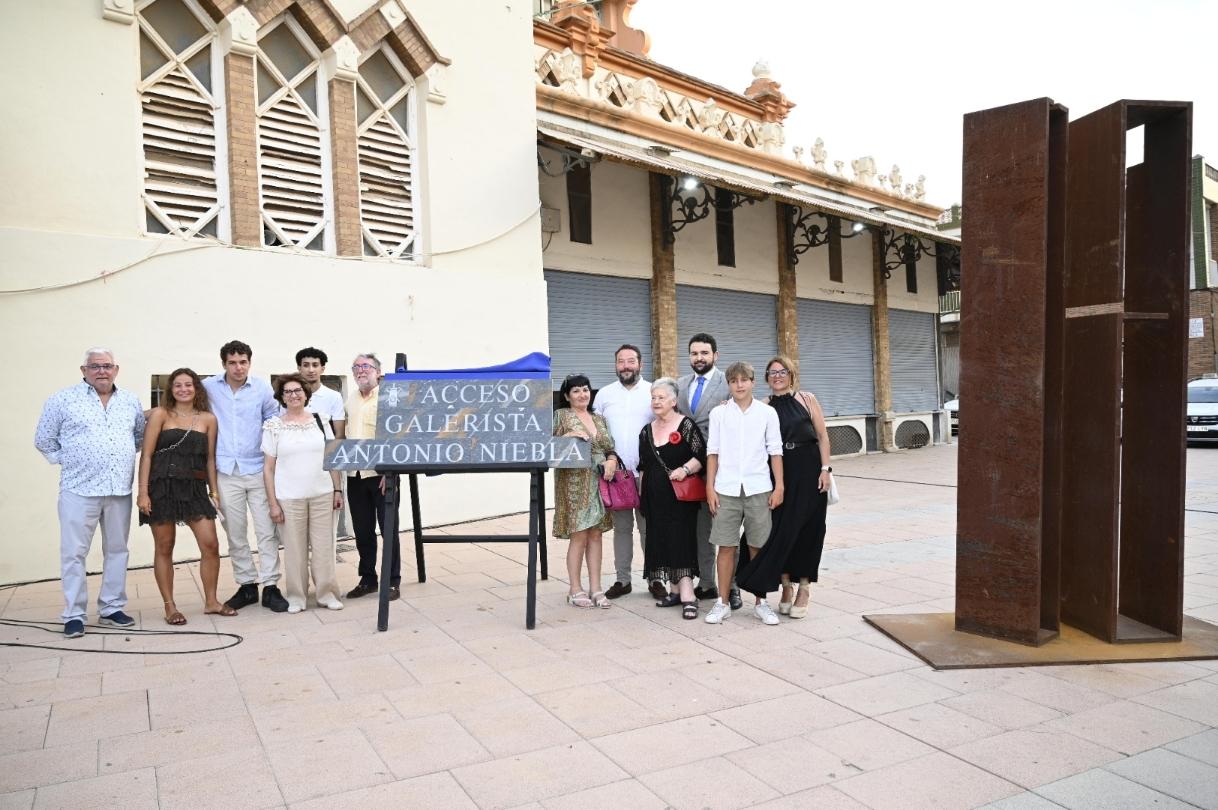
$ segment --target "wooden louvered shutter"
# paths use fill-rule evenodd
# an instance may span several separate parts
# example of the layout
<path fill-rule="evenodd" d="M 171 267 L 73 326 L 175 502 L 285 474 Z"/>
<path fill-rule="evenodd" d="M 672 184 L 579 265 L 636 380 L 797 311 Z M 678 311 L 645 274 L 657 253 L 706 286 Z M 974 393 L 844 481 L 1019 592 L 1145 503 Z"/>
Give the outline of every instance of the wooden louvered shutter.
<path fill-rule="evenodd" d="M 409 74 L 391 51 L 382 46 L 367 57 L 361 65 L 357 90 L 360 211 L 365 254 L 397 258 L 411 255 L 416 237 L 413 172 L 414 152 L 412 138 L 414 93 Z"/>
<path fill-rule="evenodd" d="M 140 92 L 144 159 L 144 196 L 147 231 L 189 237 L 200 235 L 219 236 L 220 202 L 217 178 L 215 104 L 212 89 L 211 49 L 216 33 L 203 11 L 183 0 L 159 0 L 154 4 L 144 3 L 139 9 L 141 72 Z"/>
<path fill-rule="evenodd" d="M 264 244 L 322 251 L 329 218 L 323 176 L 323 127 L 319 107 L 325 95 L 318 92 L 320 55 L 294 20 L 286 16 L 278 22 L 268 25 L 260 34 L 257 62 L 258 121 L 257 125 L 260 202 Z"/>

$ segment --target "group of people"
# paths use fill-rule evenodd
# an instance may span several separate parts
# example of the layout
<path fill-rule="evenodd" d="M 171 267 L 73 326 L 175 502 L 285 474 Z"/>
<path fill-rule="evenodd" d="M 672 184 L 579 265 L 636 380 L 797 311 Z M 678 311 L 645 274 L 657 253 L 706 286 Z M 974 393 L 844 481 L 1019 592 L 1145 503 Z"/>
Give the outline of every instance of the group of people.
<path fill-rule="evenodd" d="M 136 621 L 124 612 L 133 473 L 137 467 L 139 524 L 150 526 L 154 544 L 154 571 L 168 625 L 188 622 L 175 601 L 173 559 L 177 525 L 189 526 L 199 547 L 205 614 L 228 616 L 257 603 L 274 612 L 299 613 L 307 608 L 311 580 L 317 606 L 343 609 L 335 562 L 335 518 L 346 498 L 359 559 L 359 581 L 344 597 L 355 599 L 379 591 L 377 534 L 383 517 L 385 481 L 374 469 L 341 474 L 322 468 L 327 439 L 375 439 L 381 363 L 372 352 L 355 356 L 351 368 L 355 386 L 347 400 L 321 382 L 329 357 L 314 346 L 296 352 L 296 371 L 270 382 L 250 375 L 253 349 L 237 339 L 219 348 L 224 372 L 203 380 L 190 367 L 172 371 L 158 406 L 144 412 L 138 396 L 116 385 L 119 367 L 111 350 L 97 346 L 85 352 L 80 382 L 48 398 L 36 429 L 35 446 L 62 473 L 58 505 L 65 637 L 83 636 L 88 605 L 85 562 L 96 528 L 101 527 L 104 565 L 98 604 L 100 624 L 128 628 Z M 594 466 L 556 471 L 554 535 L 568 539 L 569 605 L 602 609 L 631 591 L 635 525 L 644 551 L 643 573 L 658 607 L 681 607 L 684 619 L 698 618 L 698 600 L 715 600 L 704 620 L 718 624 L 743 607 L 741 591 L 755 595 L 754 614 L 767 625 L 779 623 L 765 596 L 781 585 L 779 612 L 799 619 L 807 614 L 810 582 L 815 582 L 824 540 L 831 451 L 823 415 L 814 395 L 799 390 L 792 360 L 777 355 L 764 368 L 771 395 L 763 401 L 753 398 L 754 368 L 741 361 L 719 371 L 715 337 L 699 332 L 688 343 L 691 373 L 678 379 L 643 380 L 641 351 L 628 343 L 615 352 L 616 381 L 594 394 L 586 375 L 570 375 L 560 386 L 565 406 L 554 413 L 554 435 L 588 440 Z M 597 477 L 613 480 L 620 469 L 636 477 L 640 506 L 610 511 L 602 502 Z M 217 520 L 226 528 L 236 593 L 221 603 L 217 594 L 220 565 Z M 601 590 L 602 535 L 613 530 L 615 582 Z M 395 532 L 389 586 L 389 599 L 400 598 L 400 542 Z M 256 559 L 247 538 L 250 521 L 256 538 Z"/>
<path fill-rule="evenodd" d="M 556 470 L 554 535 L 568 539 L 569 605 L 604 608 L 631 591 L 635 524 L 644 553 L 643 576 L 658 607 L 681 607 L 685 620 L 699 617 L 698 600 L 714 600 L 704 620 L 717 625 L 744 607 L 741 592 L 755 595 L 754 615 L 768 626 L 780 623 L 765 595 L 780 588 L 779 613 L 798 619 L 807 616 L 810 584 L 816 581 L 824 542 L 828 494 L 831 483 L 830 442 L 822 411 L 814 395 L 799 389 L 796 367 L 788 357 L 776 356 L 766 364 L 764 374 L 772 394 L 763 401 L 754 398 L 755 373 L 752 365 L 740 361 L 718 370 L 718 344 L 713 336 L 698 332 L 688 342 L 691 373 L 678 379 L 643 380 L 641 350 L 627 343 L 615 352 L 616 381 L 593 394 L 588 376 L 575 373 L 564 380 L 560 392 L 566 405 L 554 414 L 554 435 L 584 438 L 591 443 L 593 468 Z M 613 480 L 620 468 L 634 474 L 639 493 L 639 509 L 606 509 L 597 479 Z M 613 532 L 615 583 L 601 591 L 602 535 Z M 583 586 L 583 568 L 587 567 L 588 587 Z M 696 499 L 704 485 L 704 500 Z"/>
<path fill-rule="evenodd" d="M 61 573 L 65 598 L 64 633 L 69 639 L 83 635 L 88 608 L 85 562 L 96 528 L 101 527 L 104 570 L 97 604 L 100 624 L 128 628 L 136 623 L 125 611 L 132 482 L 138 456 L 138 523 L 150 526 L 154 544 L 154 572 L 168 625 L 187 623 L 174 598 L 173 555 L 178 524 L 190 527 L 199 547 L 205 614 L 228 616 L 257 603 L 274 612 L 300 613 L 307 605 L 311 578 L 316 604 L 334 610 L 343 609 L 335 562 L 335 517 L 346 496 L 359 556 L 359 583 L 345 595 L 355 599 L 377 591 L 377 532 L 384 502 L 384 480 L 375 470 L 349 473 L 345 492 L 339 472 L 323 470 L 324 443 L 331 438 L 374 439 L 381 363 L 373 353 L 357 355 L 351 367 L 356 386 L 347 401 L 320 382 L 329 357 L 314 346 L 296 352 L 296 372 L 278 376 L 273 385 L 250 374 L 253 349 L 237 339 L 219 348 L 224 372 L 203 380 L 188 367 L 170 373 L 160 404 L 145 413 L 136 394 L 116 386 L 119 367 L 111 350 L 99 347 L 87 350 L 81 367 L 82 381 L 51 396 L 45 404 L 36 430 L 35 447 L 61 470 L 59 502 Z M 216 519 L 226 527 L 237 592 L 222 604 L 218 599 L 219 552 Z M 400 597 L 400 549 L 395 535 L 389 599 Z M 246 530 L 252 520 L 258 559 L 251 551 Z"/>

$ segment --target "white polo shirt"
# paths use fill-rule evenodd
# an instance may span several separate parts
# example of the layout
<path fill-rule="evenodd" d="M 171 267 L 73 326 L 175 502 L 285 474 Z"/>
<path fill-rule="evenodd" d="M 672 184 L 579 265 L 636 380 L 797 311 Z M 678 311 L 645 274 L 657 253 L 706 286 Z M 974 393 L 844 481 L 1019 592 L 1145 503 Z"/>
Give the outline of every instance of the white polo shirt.
<path fill-rule="evenodd" d="M 707 453 L 718 457 L 714 488 L 720 495 L 739 496 L 742 488 L 746 496 L 769 492 L 772 488 L 770 476 L 769 457 L 782 455 L 782 442 L 779 421 L 776 411 L 766 403 L 753 399 L 747 409 L 742 411 L 733 399 L 716 407 L 710 413 Z"/>
<path fill-rule="evenodd" d="M 317 390 L 313 392 L 306 407 L 309 412 L 318 414 L 323 420 L 342 421 L 346 420 L 345 406 L 341 394 L 322 384 Z"/>
<path fill-rule="evenodd" d="M 602 416 L 607 423 L 614 441 L 615 449 L 625 469 L 636 472 L 639 464 L 639 435 L 643 427 L 652 421 L 653 415 L 651 408 L 651 382 L 641 379 L 629 390 L 618 381 L 598 390 L 593 407 L 594 412 Z"/>

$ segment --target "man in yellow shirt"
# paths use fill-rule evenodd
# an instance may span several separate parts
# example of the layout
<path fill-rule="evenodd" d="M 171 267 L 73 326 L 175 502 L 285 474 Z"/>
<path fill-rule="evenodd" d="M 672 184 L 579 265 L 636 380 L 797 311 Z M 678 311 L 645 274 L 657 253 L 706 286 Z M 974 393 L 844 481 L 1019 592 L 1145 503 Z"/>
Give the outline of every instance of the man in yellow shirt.
<path fill-rule="evenodd" d="M 378 547 L 377 528 L 383 534 L 384 478 L 373 469 L 349 473 L 347 480 L 347 497 L 359 559 L 360 582 L 347 594 L 347 598 L 358 598 L 378 591 L 379 581 L 376 567 Z M 379 360 L 372 352 L 356 355 L 351 368 L 356 384 L 356 389 L 347 400 L 347 439 L 372 439 L 376 437 L 377 409 L 381 365 Z M 390 601 L 400 598 L 400 540 L 396 531 L 393 537 L 393 562 L 390 573 Z"/>

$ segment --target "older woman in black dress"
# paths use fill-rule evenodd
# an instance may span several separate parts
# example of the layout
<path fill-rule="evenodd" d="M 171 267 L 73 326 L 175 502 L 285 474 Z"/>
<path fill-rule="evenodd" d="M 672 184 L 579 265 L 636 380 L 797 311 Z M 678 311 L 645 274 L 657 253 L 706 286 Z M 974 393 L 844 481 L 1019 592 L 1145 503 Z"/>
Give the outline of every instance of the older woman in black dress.
<path fill-rule="evenodd" d="M 207 394 L 197 374 L 188 368 L 179 368 L 169 376 L 169 390 L 158 408 L 152 409 L 145 434 L 139 469 L 138 522 L 151 525 L 154 542 L 154 576 L 163 599 L 166 622 L 171 625 L 184 625 L 187 619 L 176 607 L 173 592 L 174 581 L 173 560 L 177 524 L 189 525 L 200 550 L 200 577 L 205 599 L 204 613 L 231 616 L 236 615 L 236 610 L 218 601 L 216 593 L 219 569 L 219 549 L 215 523 L 218 493 L 215 451 L 217 436 L 217 420 L 210 411 Z"/>
<path fill-rule="evenodd" d="M 650 581 L 661 580 L 669 583 L 669 594 L 655 604 L 661 607 L 683 605 L 683 619 L 697 619 L 698 611 L 691 579 L 698 575 L 696 527 L 700 503 L 678 501 L 671 482 L 701 473 L 707 460 L 703 435 L 693 421 L 676 411 L 678 391 L 676 381 L 671 378 L 660 378 L 651 385 L 652 411 L 656 418 L 640 432 L 639 468 L 641 477 L 641 509 L 647 522 L 647 541 L 644 553 L 644 579 Z"/>
<path fill-rule="evenodd" d="M 799 391 L 795 367 L 789 358 L 777 355 L 766 366 L 766 378 L 772 393 L 766 402 L 778 412 L 782 438 L 785 493 L 783 504 L 773 510 L 771 533 L 767 543 L 755 557 L 742 565 L 736 576 L 740 589 L 763 597 L 782 583 L 779 612 L 797 619 L 807 616 L 810 583 L 817 581 L 826 530 L 827 495 L 830 482 L 830 443 L 821 407 L 811 392 Z M 799 581 L 798 593 L 792 602 L 793 579 Z"/>

